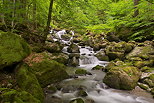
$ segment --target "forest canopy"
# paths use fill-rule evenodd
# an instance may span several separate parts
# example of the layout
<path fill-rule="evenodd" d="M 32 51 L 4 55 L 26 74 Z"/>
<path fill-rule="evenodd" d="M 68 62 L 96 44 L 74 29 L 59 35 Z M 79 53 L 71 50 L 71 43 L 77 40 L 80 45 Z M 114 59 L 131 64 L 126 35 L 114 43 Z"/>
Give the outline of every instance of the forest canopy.
<path fill-rule="evenodd" d="M 0 23 L 1 27 L 4 26 L 7 31 L 10 31 L 15 32 L 19 24 L 23 24 L 27 26 L 29 28 L 33 30 L 43 31 L 47 24 L 50 4 L 51 1 L 53 1 L 51 16 L 51 20 L 50 24 L 51 28 L 71 29 L 79 33 L 83 34 L 88 30 L 94 33 L 99 34 L 103 32 L 105 33 L 112 32 L 113 32 L 121 38 L 119 39 L 123 39 L 127 41 L 130 40 L 142 41 L 146 40 L 150 40 L 154 38 L 154 0 L 1 0 L 0 3 L 0 9 L 1 13 L 0 14 L 1 18 L 0 19 Z"/>

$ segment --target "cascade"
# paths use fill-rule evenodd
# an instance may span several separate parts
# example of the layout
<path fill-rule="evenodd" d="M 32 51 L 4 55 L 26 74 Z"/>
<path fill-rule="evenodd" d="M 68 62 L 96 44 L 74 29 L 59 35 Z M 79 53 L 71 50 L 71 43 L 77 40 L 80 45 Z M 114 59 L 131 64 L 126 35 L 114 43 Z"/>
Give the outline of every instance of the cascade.
<path fill-rule="evenodd" d="M 73 78 L 62 81 L 61 83 L 63 86 L 63 88 L 55 93 L 56 94 L 51 94 L 63 100 L 63 103 L 69 103 L 70 100 L 80 97 L 81 96 L 77 96 L 77 94 L 79 90 L 78 88 L 82 87 L 83 90 L 89 95 L 85 97 L 82 98 L 90 99 L 95 102 L 85 102 L 88 103 L 153 103 L 154 100 L 152 99 L 148 99 L 143 96 L 148 95 L 150 94 L 143 92 L 142 93 L 141 91 L 139 95 L 136 95 L 127 91 L 118 90 L 107 87 L 102 81 L 105 75 L 106 74 L 102 71 L 98 70 L 90 70 L 97 65 L 104 66 L 105 66 L 109 63 L 106 61 L 101 61 L 97 59 L 98 58 L 94 56 L 96 52 L 91 47 L 87 46 L 79 46 L 80 53 L 79 64 L 78 68 L 81 68 L 86 70 L 90 72 L 92 74 L 90 75 L 86 75 L 78 76 L 77 78 Z M 55 33 L 57 36 L 58 37 L 53 39 L 56 41 L 56 39 L 61 39 L 61 41 L 60 42 L 68 45 L 71 44 L 72 38 L 73 40 L 74 33 L 75 32 L 71 31 L 72 37 L 68 40 L 62 40 L 62 39 L 61 36 L 66 34 L 66 31 L 64 30 L 60 31 Z M 63 52 L 69 54 L 67 51 L 68 46 L 66 46 L 63 48 Z M 48 103 L 47 101 L 46 103 Z"/>

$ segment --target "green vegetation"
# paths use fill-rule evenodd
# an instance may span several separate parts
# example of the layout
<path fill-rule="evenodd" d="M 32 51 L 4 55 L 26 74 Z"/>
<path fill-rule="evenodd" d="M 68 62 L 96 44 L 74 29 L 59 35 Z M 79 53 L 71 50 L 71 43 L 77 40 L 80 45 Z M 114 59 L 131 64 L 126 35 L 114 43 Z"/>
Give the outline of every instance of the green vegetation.
<path fill-rule="evenodd" d="M 142 41 L 147 39 L 151 40 L 154 39 L 154 4 L 154 0 L 74 0 L 21 0 L 17 1 L 17 0 L 8 1 L 6 0 L 2 0 L 0 3 L 1 18 L 0 19 L 0 28 L 4 30 L 10 30 L 16 32 L 20 29 L 26 25 L 28 29 L 32 30 L 44 31 L 46 27 L 50 25 L 53 28 L 64 28 L 71 29 L 83 34 L 88 30 L 96 34 L 99 34 L 103 32 L 107 33 L 109 32 L 113 32 L 117 35 L 123 40 L 131 40 Z"/>
<path fill-rule="evenodd" d="M 21 38 L 17 35 L 9 32 L 4 32 L 0 31 L 0 69 L 5 67 L 8 66 L 12 66 L 12 65 L 21 61 L 31 53 L 31 51 L 29 45 Z"/>

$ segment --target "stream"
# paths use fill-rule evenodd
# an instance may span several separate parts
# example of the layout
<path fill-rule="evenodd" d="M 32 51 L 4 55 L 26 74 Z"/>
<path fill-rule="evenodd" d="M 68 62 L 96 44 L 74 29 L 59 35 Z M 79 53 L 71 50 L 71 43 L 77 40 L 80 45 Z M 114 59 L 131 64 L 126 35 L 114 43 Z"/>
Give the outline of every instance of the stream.
<path fill-rule="evenodd" d="M 87 46 L 79 46 L 80 50 L 79 66 L 76 68 L 81 68 L 86 70 L 91 74 L 89 74 L 78 76 L 74 78 L 67 79 L 63 81 L 59 84 L 62 88 L 62 89 L 53 94 L 50 94 L 50 93 L 46 95 L 46 102 L 44 103 L 53 103 L 49 98 L 53 97 L 53 96 L 61 99 L 62 101 L 62 103 L 69 103 L 70 100 L 81 97 L 78 94 L 78 91 L 82 89 L 83 90 L 87 93 L 87 96 L 82 97 L 83 98 L 84 98 L 85 103 L 154 103 L 154 99 L 153 99 L 151 94 L 137 87 L 133 90 L 132 91 L 120 90 L 110 88 L 103 83 L 102 81 L 106 73 L 100 70 L 90 70 L 97 65 L 104 66 L 105 66 L 109 63 L 106 61 L 100 61 L 94 56 L 96 53 L 91 47 Z M 65 30 L 58 32 L 55 34 L 61 39 L 61 35 L 63 35 L 65 34 Z M 66 41 L 64 40 L 59 40 L 63 43 L 69 45 L 71 41 L 73 38 L 74 37 L 72 36 L 70 40 Z M 68 46 L 66 46 L 65 48 L 64 46 L 63 52 L 70 54 L 67 51 Z M 73 33 L 75 32 L 71 31 L 72 35 L 73 35 L 75 34 Z M 53 39 L 56 41 L 57 41 L 57 39 Z M 58 103 L 60 102 L 56 102 L 54 103 Z"/>

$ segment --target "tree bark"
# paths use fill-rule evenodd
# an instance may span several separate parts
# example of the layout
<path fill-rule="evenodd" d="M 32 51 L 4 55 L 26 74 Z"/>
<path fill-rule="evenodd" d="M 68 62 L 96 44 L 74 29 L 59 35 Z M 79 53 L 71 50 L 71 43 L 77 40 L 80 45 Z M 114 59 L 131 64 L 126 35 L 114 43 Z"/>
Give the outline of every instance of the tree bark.
<path fill-rule="evenodd" d="M 134 13 L 134 17 L 135 17 L 139 15 L 139 9 L 137 7 L 138 3 L 139 5 L 139 0 L 134 0 L 134 10 L 135 8 Z"/>
<path fill-rule="evenodd" d="M 50 4 L 49 8 L 48 17 L 47 24 L 45 30 L 45 34 L 44 37 L 46 41 L 46 39 L 49 31 L 51 19 L 53 6 L 53 1 L 55 0 L 50 0 Z"/>

